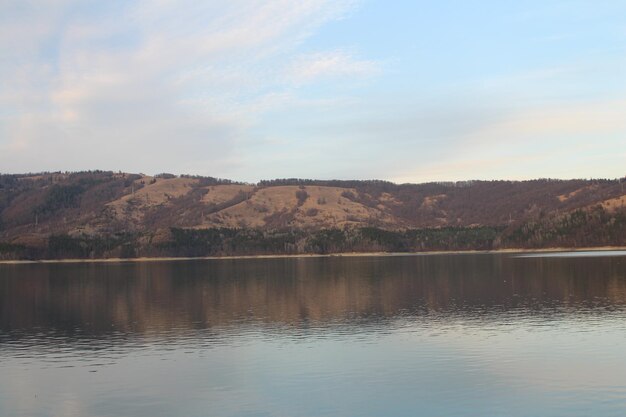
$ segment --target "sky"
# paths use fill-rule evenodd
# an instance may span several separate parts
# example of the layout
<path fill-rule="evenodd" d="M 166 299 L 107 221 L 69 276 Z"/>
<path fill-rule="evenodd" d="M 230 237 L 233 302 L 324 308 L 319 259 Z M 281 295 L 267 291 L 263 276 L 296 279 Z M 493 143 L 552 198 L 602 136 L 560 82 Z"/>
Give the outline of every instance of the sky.
<path fill-rule="evenodd" d="M 152 174 L 164 172 L 206 175 L 251 182 L 270 178 L 383 179 L 400 183 L 477 179 L 614 178 L 626 176 L 626 1 L 494 0 L 383 1 L 379 0 L 242 0 L 216 1 L 168 0 L 0 0 L 0 173 L 91 170 L 96 169 Z"/>

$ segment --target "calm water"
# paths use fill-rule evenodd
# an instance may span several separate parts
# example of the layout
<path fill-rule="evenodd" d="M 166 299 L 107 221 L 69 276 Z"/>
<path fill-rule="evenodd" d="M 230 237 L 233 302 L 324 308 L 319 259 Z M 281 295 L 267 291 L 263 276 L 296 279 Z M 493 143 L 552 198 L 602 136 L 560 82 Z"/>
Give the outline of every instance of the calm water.
<path fill-rule="evenodd" d="M 445 255 L 390 257 L 194 261 L 150 263 L 0 265 L 0 416 L 489 416 L 626 416 L 626 256 L 620 252 L 601 257 L 519 257 L 515 255 Z"/>

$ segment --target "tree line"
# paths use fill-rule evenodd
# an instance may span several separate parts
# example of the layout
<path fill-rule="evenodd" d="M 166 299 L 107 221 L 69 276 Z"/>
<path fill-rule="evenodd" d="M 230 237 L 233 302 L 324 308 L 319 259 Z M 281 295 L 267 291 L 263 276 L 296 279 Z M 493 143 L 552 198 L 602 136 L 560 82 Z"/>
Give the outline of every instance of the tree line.
<path fill-rule="evenodd" d="M 190 228 L 170 228 L 166 238 L 153 241 L 153 235 L 137 233 L 119 233 L 108 235 L 84 235 L 72 236 L 65 234 L 53 235 L 48 238 L 46 246 L 34 247 L 0 242 L 0 259 L 40 259 L 134 257 L 143 256 L 194 257 L 240 255 L 305 254 L 323 254 L 349 252 L 413 252 L 434 251 L 489 250 L 505 248 L 524 248 L 622 246 L 626 245 L 626 209 L 608 211 L 599 205 L 589 210 L 576 210 L 570 213 L 558 214 L 532 220 L 517 226 L 443 227 L 400 230 L 387 230 L 375 227 L 348 228 L 342 229 L 335 228 L 312 231 L 301 229 L 273 230 L 222 228 L 194 229 Z"/>
<path fill-rule="evenodd" d="M 50 236 L 45 247 L 30 247 L 5 243 L 0 245 L 0 259 L 22 259 L 107 258 L 114 257 L 129 258 L 143 256 L 193 257 L 239 255 L 304 254 L 322 254 L 346 252 L 405 252 L 443 250 L 486 250 L 494 248 L 495 239 L 501 232 L 500 228 L 488 227 L 463 228 L 459 227 L 397 231 L 392 231 L 371 227 L 350 229 L 324 229 L 316 231 L 296 230 L 265 231 L 257 229 L 214 228 L 206 229 L 195 229 L 173 228 L 169 230 L 169 238 L 154 244 L 145 235 L 128 233 L 103 236 L 84 235 L 72 236 L 64 234 Z"/>

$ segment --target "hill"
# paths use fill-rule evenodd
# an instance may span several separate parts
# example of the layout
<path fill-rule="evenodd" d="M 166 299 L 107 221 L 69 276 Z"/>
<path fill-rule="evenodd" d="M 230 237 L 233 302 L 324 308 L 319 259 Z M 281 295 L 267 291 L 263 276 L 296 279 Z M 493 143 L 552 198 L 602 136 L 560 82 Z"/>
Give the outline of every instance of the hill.
<path fill-rule="evenodd" d="M 281 179 L 249 184 L 210 177 L 93 172 L 0 175 L 0 258 L 86 257 L 235 254 L 323 252 L 333 251 L 382 250 L 489 249 L 499 247 L 524 247 L 626 245 L 624 179 L 594 180 L 471 181 L 443 183 L 399 184 L 383 181 L 360 181 Z"/>

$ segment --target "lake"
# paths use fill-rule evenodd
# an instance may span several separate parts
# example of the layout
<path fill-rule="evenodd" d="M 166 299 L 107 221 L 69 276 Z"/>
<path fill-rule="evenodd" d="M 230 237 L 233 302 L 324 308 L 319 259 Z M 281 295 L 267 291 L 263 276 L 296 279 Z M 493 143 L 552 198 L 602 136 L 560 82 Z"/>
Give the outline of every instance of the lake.
<path fill-rule="evenodd" d="M 526 256 L 511 254 L 472 254 L 411 256 L 204 260 L 164 262 L 0 265 L 0 416 L 387 416 L 622 416 L 626 414 L 626 253 L 618 251 L 602 255 Z"/>

